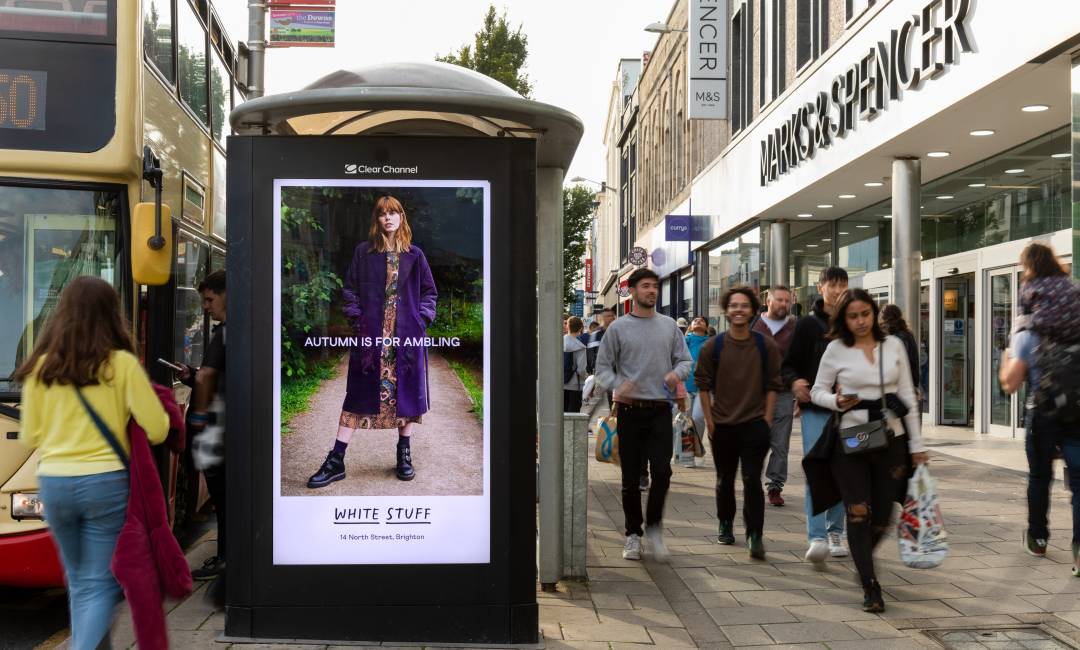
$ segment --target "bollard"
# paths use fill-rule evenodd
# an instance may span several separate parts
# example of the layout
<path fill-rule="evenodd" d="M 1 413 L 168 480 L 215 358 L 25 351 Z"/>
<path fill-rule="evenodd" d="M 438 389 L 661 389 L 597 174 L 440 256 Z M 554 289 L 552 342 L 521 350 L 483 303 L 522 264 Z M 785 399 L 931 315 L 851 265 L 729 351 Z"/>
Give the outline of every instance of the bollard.
<path fill-rule="evenodd" d="M 587 515 L 588 475 L 588 428 L 590 415 L 582 413 L 563 413 L 563 450 L 564 456 L 563 487 L 563 524 L 562 577 L 586 577 Z"/>

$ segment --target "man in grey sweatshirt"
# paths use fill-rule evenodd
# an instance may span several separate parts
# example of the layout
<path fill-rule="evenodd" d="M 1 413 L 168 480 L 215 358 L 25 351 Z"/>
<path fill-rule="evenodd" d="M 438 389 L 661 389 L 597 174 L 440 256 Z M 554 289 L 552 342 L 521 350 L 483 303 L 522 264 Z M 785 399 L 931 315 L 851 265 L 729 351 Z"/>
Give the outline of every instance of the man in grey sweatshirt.
<path fill-rule="evenodd" d="M 685 380 L 693 370 L 693 363 L 683 335 L 672 318 L 655 312 L 660 279 L 651 269 L 639 268 L 631 274 L 628 281 L 632 298 L 632 312 L 609 325 L 602 340 L 596 363 L 595 381 L 602 387 L 613 390 L 617 419 L 626 541 L 622 558 L 636 560 L 641 558 L 641 538 L 644 533 L 654 557 L 662 561 L 667 559 L 668 553 L 662 537 L 662 516 L 671 475 L 670 459 L 673 453 L 672 404 L 677 384 Z M 647 457 L 652 470 L 652 482 L 647 501 L 644 531 L 639 483 L 642 456 Z"/>

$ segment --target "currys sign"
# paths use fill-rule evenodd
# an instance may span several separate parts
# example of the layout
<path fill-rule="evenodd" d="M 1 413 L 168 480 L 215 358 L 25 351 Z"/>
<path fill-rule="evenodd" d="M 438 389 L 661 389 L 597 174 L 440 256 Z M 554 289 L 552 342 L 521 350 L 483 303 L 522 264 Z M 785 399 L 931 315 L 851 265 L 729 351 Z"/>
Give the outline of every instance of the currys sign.
<path fill-rule="evenodd" d="M 861 121 L 869 122 L 888 107 L 889 101 L 900 101 L 902 90 L 916 91 L 923 84 L 940 76 L 948 66 L 955 64 L 959 52 L 972 52 L 973 48 L 965 25 L 971 4 L 970 0 L 932 0 L 890 33 L 888 41 L 879 41 L 842 73 L 834 77 L 827 87 L 801 106 L 761 141 L 760 168 L 760 185 L 764 187 L 815 155 L 817 150 L 830 147 L 837 138 L 843 138 Z"/>
<path fill-rule="evenodd" d="M 671 241 L 690 242 L 692 234 L 691 231 L 692 217 L 689 215 L 665 215 L 665 241 Z"/>

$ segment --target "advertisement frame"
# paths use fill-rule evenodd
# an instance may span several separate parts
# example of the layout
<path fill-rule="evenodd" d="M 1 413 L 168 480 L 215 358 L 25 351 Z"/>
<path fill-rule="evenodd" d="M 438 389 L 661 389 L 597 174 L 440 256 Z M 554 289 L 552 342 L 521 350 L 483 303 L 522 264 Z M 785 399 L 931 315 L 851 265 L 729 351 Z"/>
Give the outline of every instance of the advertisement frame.
<path fill-rule="evenodd" d="M 230 136 L 228 140 L 228 290 L 230 311 L 228 344 L 227 475 L 229 580 L 226 593 L 226 636 L 236 638 L 285 639 L 330 639 L 371 642 L 432 642 L 478 644 L 535 643 L 539 637 L 536 595 L 536 350 L 521 342 L 536 338 L 536 141 L 530 138 L 363 136 Z M 485 316 L 485 331 L 490 333 L 490 377 L 485 396 L 490 424 L 490 560 L 487 564 L 331 565 L 273 565 L 273 478 L 273 324 L 268 316 L 275 300 L 272 276 L 274 178 L 362 178 L 368 169 L 377 169 L 379 179 L 448 178 L 491 182 L 490 265 L 492 308 Z"/>

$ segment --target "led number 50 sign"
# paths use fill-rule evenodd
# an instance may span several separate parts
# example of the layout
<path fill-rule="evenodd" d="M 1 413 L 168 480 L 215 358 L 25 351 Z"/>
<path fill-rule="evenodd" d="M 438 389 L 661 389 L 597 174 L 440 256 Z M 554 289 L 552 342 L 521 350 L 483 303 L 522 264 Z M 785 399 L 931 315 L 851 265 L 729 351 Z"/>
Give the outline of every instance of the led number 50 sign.
<path fill-rule="evenodd" d="M 43 71 L 8 69 L 0 69 L 0 128 L 7 129 L 34 130 L 45 130 L 46 89 L 47 73 Z"/>

